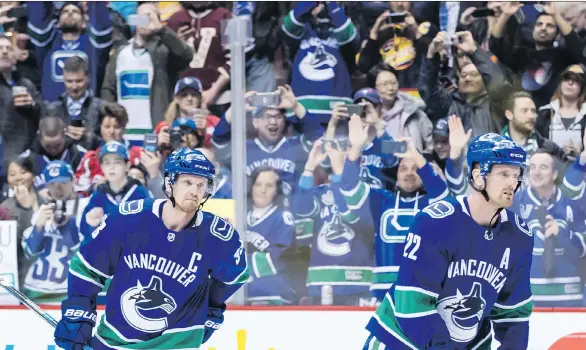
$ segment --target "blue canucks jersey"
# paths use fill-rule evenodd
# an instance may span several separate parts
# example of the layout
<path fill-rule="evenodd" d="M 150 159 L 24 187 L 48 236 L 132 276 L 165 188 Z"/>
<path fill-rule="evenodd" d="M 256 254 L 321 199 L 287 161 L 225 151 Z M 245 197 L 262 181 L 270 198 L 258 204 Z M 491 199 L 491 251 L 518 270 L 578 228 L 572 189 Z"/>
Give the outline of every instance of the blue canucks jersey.
<path fill-rule="evenodd" d="M 390 181 L 383 173 L 383 169 L 393 167 L 398 164 L 398 158 L 391 154 L 385 154 L 382 150 L 382 142 L 385 140 L 392 140 L 392 138 L 385 133 L 382 138 L 376 138 L 362 150 L 361 159 L 360 180 L 366 183 L 372 188 L 387 188 Z"/>
<path fill-rule="evenodd" d="M 367 293 L 372 282 L 373 249 L 372 222 L 367 212 L 349 210 L 340 191 L 338 183 L 334 182 L 330 184 L 309 188 L 303 185 L 303 176 L 293 198 L 292 208 L 296 219 L 296 238 L 299 246 L 311 248 L 307 279 L 308 295 L 313 296 L 321 296 L 321 286 L 332 285 L 334 295 L 354 295 Z"/>
<path fill-rule="evenodd" d="M 257 138 L 251 140 L 247 140 L 246 174 L 249 178 L 256 169 L 262 167 L 269 167 L 275 169 L 280 175 L 284 187 L 283 189 L 286 195 L 290 195 L 303 170 L 304 165 L 309 151 L 304 137 L 284 137 L 273 146 L 268 146 L 264 144 Z M 217 153 L 217 158 L 227 166 L 230 167 L 231 148 L 230 139 L 231 137 L 230 126 L 223 117 L 215 128 L 212 141 Z"/>
<path fill-rule="evenodd" d="M 162 199 L 147 199 L 122 203 L 118 211 L 110 214 L 107 218 L 92 234 L 93 240 L 83 245 L 71 261 L 69 279 L 68 297 L 85 296 L 94 301 L 107 279 L 111 279 L 106 310 L 99 323 L 92 345 L 95 350 L 106 349 L 135 349 L 138 342 L 141 349 L 197 349 L 201 344 L 209 305 L 222 305 L 249 278 L 243 243 L 234 227 L 222 219 L 208 212 L 199 212 L 193 225 L 180 231 L 173 231 L 166 227 L 161 218 L 164 205 L 167 201 Z"/>
<path fill-rule="evenodd" d="M 137 180 L 131 179 L 129 178 L 128 183 L 116 194 L 111 193 L 109 189 L 108 182 L 99 186 L 90 198 L 88 203 L 83 212 L 80 224 L 80 232 L 84 238 L 88 238 L 90 234 L 94 231 L 96 227 L 90 226 L 86 220 L 86 214 L 94 208 L 99 207 L 103 209 L 105 215 L 117 211 L 120 203 L 130 201 L 152 197 L 148 189 L 140 184 Z"/>
<path fill-rule="evenodd" d="M 54 101 L 65 92 L 63 73 L 64 62 L 70 57 L 77 56 L 84 58 L 89 64 L 90 87 L 92 91 L 98 91 L 98 85 L 100 81 L 100 77 L 107 62 L 109 50 L 112 44 L 112 28 L 109 10 L 105 2 L 97 1 L 88 3 L 88 17 L 87 30 L 76 40 L 63 40 L 61 31 L 58 27 L 58 20 L 54 18 L 54 4 L 50 2 L 38 2 L 32 1 L 27 3 L 28 9 L 28 32 L 31 42 L 34 46 L 38 66 L 43 75 L 41 92 L 44 100 Z"/>
<path fill-rule="evenodd" d="M 247 257 L 251 272 L 251 280 L 247 285 L 247 298 L 249 303 L 253 304 L 278 305 L 291 304 L 297 302 L 298 296 L 295 292 L 298 286 L 293 280 L 301 273 L 297 262 L 293 215 L 288 211 L 273 205 L 260 217 L 255 219 L 250 210 L 247 216 L 247 228 L 246 239 L 248 243 L 247 250 Z"/>
<path fill-rule="evenodd" d="M 55 300 L 62 300 L 67 291 L 67 278 L 69 267 L 69 262 L 80 246 L 80 238 L 75 217 L 71 217 L 66 223 L 59 227 L 53 223 L 49 223 L 39 231 L 34 224 L 23 232 L 22 246 L 26 256 L 33 262 L 29 269 L 24 282 L 25 293 L 32 299 L 43 299 L 46 303 L 52 295 L 56 296 Z M 32 221 L 36 221 L 37 212 Z"/>
<path fill-rule="evenodd" d="M 375 257 L 374 279 L 371 288 L 373 295 L 380 301 L 385 293 L 396 279 L 409 228 L 416 214 L 429 204 L 444 198 L 449 194 L 445 183 L 429 163 L 417 171 L 423 181 L 424 187 L 427 192 L 418 192 L 411 196 L 402 196 L 400 192 L 394 193 L 383 189 L 373 188 L 358 180 L 359 165 L 357 161 L 346 160 L 340 184 L 341 192 L 347 205 L 350 210 L 363 210 L 374 222 L 375 239 L 374 243 Z"/>
<path fill-rule="evenodd" d="M 532 187 L 528 188 L 516 194 L 514 205 L 511 209 L 526 222 L 534 237 L 533 260 L 531 271 L 531 285 L 533 297 L 536 306 L 550 307 L 559 306 L 584 306 L 584 282 L 581 277 L 585 262 L 586 246 L 583 235 L 586 231 L 584 217 L 577 211 L 581 203 L 568 199 L 557 187 L 546 209 Z M 546 238 L 544 234 L 545 230 L 540 223 L 539 214 L 540 209 L 553 217 L 559 228 L 558 236 L 548 238 L 553 240 L 553 252 L 551 262 L 546 257 Z"/>
<path fill-rule="evenodd" d="M 374 337 L 391 349 L 491 349 L 492 331 L 503 349 L 527 349 L 529 330 L 529 319 L 533 306 L 529 279 L 533 238 L 528 228 L 520 218 L 507 209 L 501 211 L 499 221 L 490 233 L 471 217 L 467 198 L 463 196 L 449 198 L 430 205 L 417 215 L 411 226 L 403 252 L 398 277 L 366 327 Z"/>

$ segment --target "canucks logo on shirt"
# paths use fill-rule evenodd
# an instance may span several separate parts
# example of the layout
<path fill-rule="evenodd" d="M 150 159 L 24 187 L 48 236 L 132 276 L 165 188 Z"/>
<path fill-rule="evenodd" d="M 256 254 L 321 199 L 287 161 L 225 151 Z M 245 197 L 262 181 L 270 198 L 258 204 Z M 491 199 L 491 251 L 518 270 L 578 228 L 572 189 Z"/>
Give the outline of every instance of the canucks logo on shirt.
<path fill-rule="evenodd" d="M 323 48 L 323 44 L 321 44 L 316 48 L 315 52 L 307 52 L 306 56 L 299 62 L 299 70 L 303 77 L 309 80 L 318 81 L 323 81 L 332 79 L 335 74 L 334 68 L 337 64 L 337 58 Z"/>
<path fill-rule="evenodd" d="M 129 325 L 136 329 L 144 332 L 153 333 L 165 330 L 168 326 L 166 315 L 170 314 L 177 308 L 177 304 L 172 296 L 164 292 L 162 288 L 162 280 L 157 276 L 152 276 L 149 285 L 144 288 L 138 279 L 137 286 L 127 289 L 122 295 L 120 301 L 123 316 Z"/>
<path fill-rule="evenodd" d="M 329 256 L 343 256 L 351 252 L 351 246 L 350 242 L 355 238 L 355 232 L 350 227 L 344 223 L 339 213 L 335 213 L 329 222 L 325 222 L 320 231 L 317 240 L 317 245 L 320 252 Z"/>
<path fill-rule="evenodd" d="M 120 96 L 122 100 L 129 99 L 149 99 L 150 93 L 150 88 L 148 75 L 148 71 L 144 70 L 139 71 L 125 71 L 120 74 L 119 79 L 119 86 Z"/>
<path fill-rule="evenodd" d="M 478 334 L 478 327 L 486 306 L 486 302 L 482 295 L 482 286 L 479 282 L 474 282 L 470 292 L 465 296 L 457 289 L 456 295 L 444 298 L 440 300 L 437 306 L 438 312 L 446 324 L 452 340 L 459 342 L 467 342 L 472 340 Z"/>
<path fill-rule="evenodd" d="M 64 62 L 70 57 L 79 56 L 88 62 L 88 57 L 86 53 L 82 51 L 76 50 L 57 50 L 51 54 L 51 77 L 54 82 L 64 82 L 63 73 Z"/>

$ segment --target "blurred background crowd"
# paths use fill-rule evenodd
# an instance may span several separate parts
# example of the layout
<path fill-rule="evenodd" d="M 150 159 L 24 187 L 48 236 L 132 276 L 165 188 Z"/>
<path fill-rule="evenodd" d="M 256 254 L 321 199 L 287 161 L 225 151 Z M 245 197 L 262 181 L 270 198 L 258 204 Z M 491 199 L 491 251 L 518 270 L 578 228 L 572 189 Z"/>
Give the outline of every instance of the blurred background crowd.
<path fill-rule="evenodd" d="M 216 165 L 218 181 L 214 199 L 231 200 L 234 176 L 246 176 L 248 200 L 245 239 L 251 275 L 244 300 L 247 305 L 375 305 L 394 282 L 407 245 L 416 244 L 408 239 L 408 228 L 415 215 L 427 205 L 451 195 L 462 195 L 470 192 L 465 157 L 468 143 L 476 136 L 490 132 L 507 135 L 530 154 L 525 180 L 515 197 L 514 211 L 527 222 L 535 239 L 531 281 L 536 306 L 585 306 L 586 164 L 586 2 L 324 2 L 15 2 L 0 3 L 0 220 L 16 221 L 18 276 L 10 276 L 26 294 L 38 302 L 58 302 L 66 295 L 69 260 L 102 220 L 122 202 L 151 197 L 164 198 L 162 168 L 169 152 L 183 146 L 200 149 Z M 235 73 L 246 79 L 246 173 L 231 172 L 232 117 L 230 79 Z M 252 38 L 246 48 L 246 70 L 231 70 L 231 53 L 221 38 L 223 21 L 236 17 L 248 18 L 252 24 Z"/>

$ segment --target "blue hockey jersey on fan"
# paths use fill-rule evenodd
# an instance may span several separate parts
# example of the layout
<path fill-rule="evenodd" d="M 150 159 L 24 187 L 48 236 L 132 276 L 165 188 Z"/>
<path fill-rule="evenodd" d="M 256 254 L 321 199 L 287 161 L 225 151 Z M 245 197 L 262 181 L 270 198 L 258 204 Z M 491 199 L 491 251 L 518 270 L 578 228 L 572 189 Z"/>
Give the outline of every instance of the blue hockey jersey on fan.
<path fill-rule="evenodd" d="M 294 291 L 299 287 L 295 280 L 300 273 L 295 253 L 294 219 L 292 213 L 272 205 L 261 218 L 254 219 L 250 210 L 247 216 L 247 228 L 246 241 L 249 243 L 247 247 L 247 259 L 250 267 L 252 280 L 247 283 L 247 301 L 252 304 L 279 305 L 296 303 L 298 298 Z"/>
<path fill-rule="evenodd" d="M 320 296 L 322 285 L 332 285 L 334 295 L 355 295 L 368 293 L 372 278 L 373 251 L 372 222 L 367 212 L 358 210 L 352 211 L 348 209 L 340 192 L 338 183 L 334 182 L 316 187 L 312 187 L 313 177 L 302 177 L 294 196 L 292 206 L 296 221 L 296 238 L 299 246 L 311 247 L 310 258 L 307 280 L 308 296 Z"/>
<path fill-rule="evenodd" d="M 383 140 L 392 140 L 392 138 L 386 134 L 381 138 L 376 138 L 362 150 L 361 159 L 360 180 L 364 182 L 373 188 L 386 188 L 389 180 L 383 173 L 383 169 L 392 167 L 398 164 L 398 158 L 392 154 L 386 154 L 382 152 L 382 144 Z"/>
<path fill-rule="evenodd" d="M 283 182 L 285 194 L 289 195 L 296 184 L 303 169 L 308 154 L 308 150 L 305 144 L 305 139 L 302 135 L 301 137 L 283 137 L 278 143 L 271 147 L 264 144 L 257 138 L 251 140 L 247 140 L 246 174 L 249 178 L 254 170 L 261 167 L 269 167 L 275 169 L 280 175 Z M 231 136 L 230 129 L 230 125 L 223 117 L 215 128 L 212 140 L 217 152 L 217 158 L 228 167 L 231 165 L 231 146 L 230 142 Z"/>
<path fill-rule="evenodd" d="M 499 221 L 490 234 L 471 217 L 467 197 L 459 196 L 437 202 L 425 208 L 414 220 L 404 249 L 398 278 L 369 322 L 366 328 L 389 349 L 491 349 L 492 330 L 502 349 L 527 349 L 529 332 L 529 319 L 533 306 L 529 280 L 533 239 L 528 228 L 518 216 L 506 209 L 501 212 Z"/>
<path fill-rule="evenodd" d="M 69 297 L 84 296 L 93 300 L 102 289 L 107 278 L 111 278 L 108 301 L 91 346 L 96 350 L 108 348 L 133 349 L 139 344 L 142 349 L 196 349 L 201 346 L 208 309 L 208 305 L 221 305 L 249 278 L 243 244 L 233 226 L 215 215 L 200 211 L 193 225 L 181 231 L 174 231 L 167 228 L 161 220 L 162 210 L 166 199 L 147 199 L 121 203 L 119 212 L 111 213 L 93 234 L 93 240 L 83 245 L 71 261 L 69 280 Z"/>
<path fill-rule="evenodd" d="M 59 227 L 50 222 L 39 231 L 34 224 L 24 231 L 22 243 L 23 250 L 28 258 L 33 262 L 29 269 L 24 282 L 25 294 L 34 300 L 42 298 L 44 302 L 62 300 L 67 291 L 67 278 L 70 260 L 81 244 L 75 217 L 71 217 L 65 224 Z M 34 223 L 39 213 L 32 219 Z M 49 299 L 52 295 L 55 299 Z"/>
<path fill-rule="evenodd" d="M 446 185 L 429 163 L 417 171 L 423 181 L 424 187 L 427 193 L 419 192 L 410 197 L 402 196 L 400 192 L 395 193 L 382 189 L 372 188 L 358 180 L 359 165 L 357 161 L 346 160 L 340 184 L 341 192 L 350 210 L 362 210 L 373 218 L 375 230 L 375 258 L 374 279 L 371 289 L 373 294 L 378 300 L 382 299 L 385 293 L 396 279 L 410 226 L 416 214 L 429 204 L 446 197 L 448 193 Z"/>
<path fill-rule="evenodd" d="M 341 8 L 337 12 L 342 17 L 339 25 L 332 22 L 333 28 L 329 28 L 329 34 L 327 38 L 321 39 L 311 25 L 302 19 L 303 15 L 298 12 L 299 4 L 285 16 L 281 28 L 286 37 L 297 50 L 294 58 L 292 72 L 292 88 L 299 102 L 303 104 L 310 113 L 315 114 L 315 122 L 326 124 L 329 120 L 333 106 L 340 103 L 347 104 L 352 103 L 351 95 L 352 93 L 351 76 L 348 68 L 341 53 L 342 47 L 358 40 L 356 28 L 350 19 L 346 16 Z"/>
<path fill-rule="evenodd" d="M 533 260 L 531 270 L 531 288 L 535 305 L 545 307 L 584 306 L 584 282 L 582 278 L 582 271 L 585 265 L 586 245 L 583 235 L 586 231 L 584 217 L 577 211 L 581 203 L 567 199 L 557 187 L 549 205 L 545 209 L 532 187 L 516 193 L 514 205 L 511 209 L 521 217 L 526 222 L 534 237 Z M 544 231 L 539 220 L 539 209 L 544 210 L 555 219 L 559 227 L 559 234 L 551 239 L 555 241 L 553 247 L 555 248 L 550 265 L 546 268 L 545 247 L 546 249 Z"/>
<path fill-rule="evenodd" d="M 150 198 L 151 194 L 147 188 L 143 186 L 136 180 L 129 178 L 127 184 L 121 189 L 119 193 L 112 193 L 109 187 L 108 183 L 101 184 L 91 196 L 87 205 L 84 210 L 80 223 L 80 232 L 84 238 L 88 238 L 90 235 L 96 228 L 88 224 L 86 220 L 86 214 L 94 208 L 99 207 L 103 209 L 105 215 L 117 211 L 120 203 L 130 201 L 141 199 Z"/>
<path fill-rule="evenodd" d="M 44 100 L 55 101 L 65 90 L 63 75 L 64 62 L 70 57 L 79 56 L 85 59 L 89 64 L 90 88 L 94 91 L 98 91 L 98 86 L 103 69 L 107 63 L 109 50 L 112 44 L 112 28 L 109 10 L 104 2 L 88 2 L 88 14 L 87 33 L 82 34 L 77 40 L 67 41 L 62 39 L 62 31 L 57 28 L 58 20 L 54 18 L 55 12 L 54 4 L 50 2 L 27 1 L 28 11 L 28 32 L 31 42 L 34 46 L 37 62 L 40 70 L 43 74 L 41 92 Z"/>

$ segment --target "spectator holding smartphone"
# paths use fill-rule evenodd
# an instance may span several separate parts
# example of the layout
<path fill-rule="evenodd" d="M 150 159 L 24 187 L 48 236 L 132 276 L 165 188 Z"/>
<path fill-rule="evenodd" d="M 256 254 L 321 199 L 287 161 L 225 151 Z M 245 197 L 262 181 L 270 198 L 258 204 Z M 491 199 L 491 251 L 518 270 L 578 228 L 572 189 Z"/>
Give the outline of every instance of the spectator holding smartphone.
<path fill-rule="evenodd" d="M 0 34 L 0 136 L 2 145 L 3 159 L 8 159 L 16 155 L 21 153 L 30 147 L 36 135 L 42 111 L 42 101 L 38 92 L 31 81 L 21 76 L 19 72 L 13 69 L 15 60 L 13 41 L 8 37 Z"/>
<path fill-rule="evenodd" d="M 111 102 L 117 102 L 125 108 L 131 117 L 127 126 L 132 132 L 127 135 L 128 139 L 135 143 L 142 142 L 145 134 L 151 133 L 155 126 L 164 119 L 166 109 L 171 101 L 173 86 L 177 80 L 179 73 L 187 67 L 193 56 L 193 50 L 172 31 L 161 22 L 159 11 L 155 3 L 145 2 L 139 4 L 135 18 L 136 32 L 133 38 L 127 43 L 121 46 L 112 54 L 106 68 L 105 78 L 101 91 L 101 97 L 105 100 Z"/>

